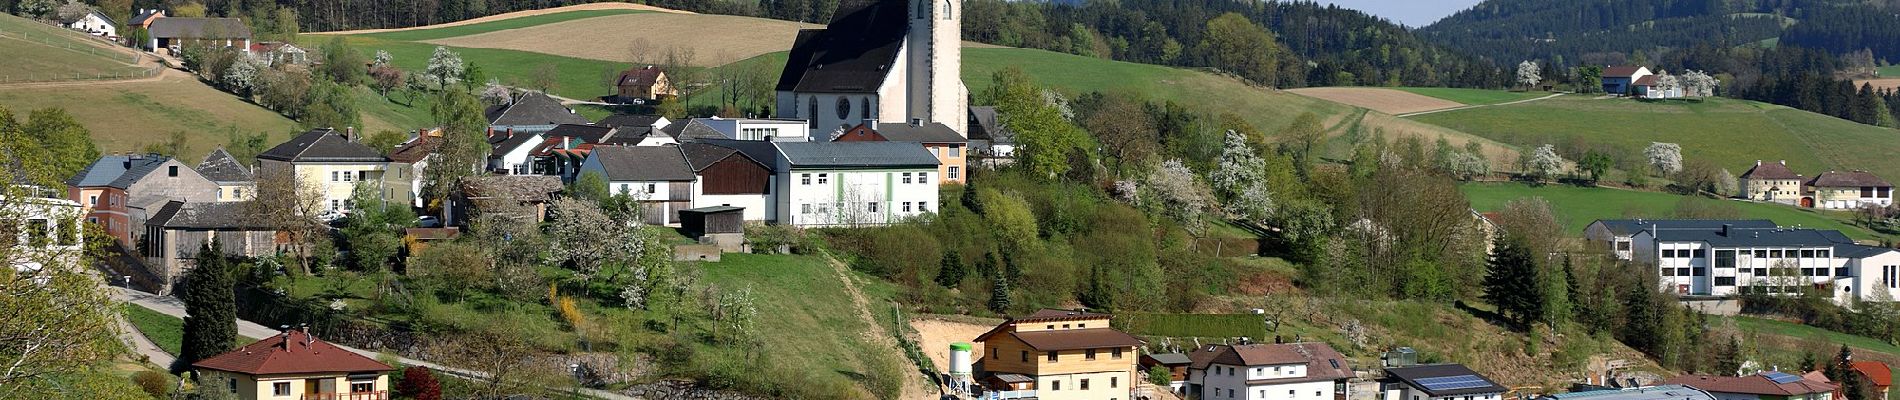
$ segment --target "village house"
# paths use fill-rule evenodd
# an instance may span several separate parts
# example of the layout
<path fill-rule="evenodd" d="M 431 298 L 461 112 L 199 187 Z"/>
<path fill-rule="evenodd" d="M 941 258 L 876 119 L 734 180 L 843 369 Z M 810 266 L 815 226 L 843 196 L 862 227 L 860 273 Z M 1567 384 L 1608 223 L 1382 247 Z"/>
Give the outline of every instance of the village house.
<path fill-rule="evenodd" d="M 96 9 L 70 18 L 62 18 L 59 22 L 63 27 L 97 36 L 112 38 L 119 36 L 117 32 L 117 23 L 108 16 Z"/>
<path fill-rule="evenodd" d="M 1812 288 L 1830 290 L 1835 301 L 1844 304 L 1857 300 L 1867 300 L 1899 297 L 1900 293 L 1900 250 L 1857 244 L 1839 231 L 1796 228 L 1762 227 L 1762 221 L 1659 221 L 1648 221 L 1628 238 L 1631 260 L 1656 267 L 1662 290 L 1686 296 L 1730 296 L 1749 293 L 1794 294 Z M 1608 231 L 1615 221 L 1598 221 L 1588 229 Z M 1587 234 L 1594 243 L 1607 244 L 1598 234 Z"/>
<path fill-rule="evenodd" d="M 290 43 L 268 41 L 266 42 L 259 42 L 250 46 L 251 55 L 271 66 L 277 66 L 289 64 L 296 65 L 304 65 L 309 63 L 308 52 L 302 48 Z"/>
<path fill-rule="evenodd" d="M 1434 364 L 1384 369 L 1385 377 L 1378 379 L 1381 400 L 1499 400 L 1508 389 L 1460 364 Z"/>
<path fill-rule="evenodd" d="M 598 173 L 607 180 L 609 193 L 630 196 L 646 207 L 645 223 L 659 225 L 678 224 L 677 210 L 692 208 L 694 184 L 698 179 L 679 148 L 671 146 L 637 147 L 617 146 L 602 146 L 593 148 L 580 168 L 583 174 L 590 172 Z"/>
<path fill-rule="evenodd" d="M 1015 157 L 1015 135 L 1002 125 L 994 106 L 972 106 L 967 124 L 968 146 L 971 153 L 970 157 L 976 160 L 969 165 L 995 167 L 1013 164 Z"/>
<path fill-rule="evenodd" d="M 398 188 L 407 188 L 412 207 L 423 208 L 428 207 L 423 178 L 432 157 L 443 142 L 441 129 L 419 129 L 411 139 L 390 151 L 387 157 L 390 161 L 386 171 L 388 184 Z"/>
<path fill-rule="evenodd" d="M 130 29 L 149 29 L 152 22 L 165 17 L 165 11 L 158 9 L 138 9 L 134 14 L 130 21 L 125 26 Z M 143 44 L 131 44 L 136 47 Z"/>
<path fill-rule="evenodd" d="M 522 92 L 506 103 L 488 107 L 484 112 L 491 130 L 498 132 L 511 132 L 517 134 L 532 134 L 546 132 L 562 124 L 591 124 L 588 120 L 565 106 L 559 101 L 541 92 Z"/>
<path fill-rule="evenodd" d="M 1804 206 L 1826 209 L 1855 210 L 1867 207 L 1887 207 L 1893 205 L 1893 186 L 1885 180 L 1865 171 L 1849 171 L 1843 172 L 1829 171 L 1820 174 L 1804 183 L 1802 187 L 1805 196 L 1802 201 Z"/>
<path fill-rule="evenodd" d="M 1803 177 L 1788 168 L 1785 160 L 1775 163 L 1767 163 L 1757 160 L 1754 166 L 1747 170 L 1738 178 L 1741 197 L 1751 200 L 1812 207 L 1802 203 L 1801 197 L 1803 193 Z"/>
<path fill-rule="evenodd" d="M 1715 396 L 1707 392 L 1692 387 L 1671 384 L 1654 386 L 1614 389 L 1588 390 L 1542 396 L 1537 399 L 1541 400 L 1718 400 Z"/>
<path fill-rule="evenodd" d="M 6 265 L 20 272 L 40 271 L 48 261 L 58 265 L 77 265 L 72 257 L 80 256 L 82 248 L 82 217 L 86 213 L 79 202 L 52 196 L 58 192 L 45 190 L 35 187 L 15 186 L 12 195 L 0 195 L 0 222 L 8 225 L 0 227 L 0 232 L 12 234 L 13 238 L 0 238 L 0 242 L 17 251 L 4 252 Z"/>
<path fill-rule="evenodd" d="M 1744 220 L 1629 219 L 1597 220 L 1586 226 L 1584 236 L 1586 241 L 1601 248 L 1612 250 L 1618 259 L 1627 260 L 1632 259 L 1633 238 L 1636 234 L 1645 230 L 1677 229 L 1717 231 L 1726 226 L 1743 229 L 1773 229 L 1778 226 L 1772 221 L 1760 219 Z"/>
<path fill-rule="evenodd" d="M 803 142 L 812 140 L 805 134 L 809 131 L 805 120 L 789 119 L 725 118 L 715 117 L 711 118 L 698 118 L 690 120 L 688 125 L 702 125 L 719 133 L 721 137 L 728 139 L 783 142 Z"/>
<path fill-rule="evenodd" d="M 275 254 L 282 243 L 278 242 L 273 228 L 267 223 L 247 219 L 244 208 L 250 203 L 237 202 L 190 203 L 173 201 L 158 209 L 146 223 L 139 248 L 146 265 L 168 286 L 180 278 L 184 271 L 195 265 L 200 248 L 209 243 L 217 243 L 224 255 L 239 257 L 258 257 Z"/>
<path fill-rule="evenodd" d="M 1739 377 L 1704 375 L 1682 375 L 1664 380 L 1666 384 L 1683 385 L 1707 392 L 1721 400 L 1830 400 L 1831 393 L 1839 387 L 1832 384 L 1810 380 L 1797 375 L 1774 371 L 1764 371 L 1759 373 Z"/>
<path fill-rule="evenodd" d="M 202 202 L 216 202 L 218 185 L 178 160 L 154 154 L 140 155 L 108 155 L 100 158 L 66 182 L 68 199 L 80 203 L 85 209 L 87 222 L 102 227 L 107 234 L 129 247 L 139 242 L 135 236 L 142 233 L 147 217 L 170 201 Z"/>
<path fill-rule="evenodd" d="M 1639 66 L 1612 66 L 1603 68 L 1601 78 L 1603 92 L 1614 95 L 1633 96 L 1632 90 L 1636 82 L 1646 77 L 1650 77 L 1656 75 L 1647 68 Z"/>
<path fill-rule="evenodd" d="M 641 102 L 661 99 L 664 96 L 676 96 L 677 92 L 672 86 L 664 70 L 652 65 L 647 65 L 629 69 L 621 72 L 615 81 L 617 102 Z"/>
<path fill-rule="evenodd" d="M 1345 357 L 1324 343 L 1290 343 L 1286 344 L 1208 344 L 1188 354 L 1193 363 L 1188 369 L 1186 388 L 1189 395 L 1204 399 L 1280 400 L 1342 400 L 1348 397 L 1348 381 L 1356 376 Z"/>
<path fill-rule="evenodd" d="M 1045 400 L 1127 400 L 1139 378 L 1135 373 L 1136 348 L 1143 344 L 1140 339 L 1110 327 L 1111 314 L 1066 310 L 1044 309 L 1023 317 L 1010 319 L 973 340 L 981 343 L 987 354 L 980 355 L 973 368 L 973 377 L 987 392 L 988 399 L 1010 399 L 1029 398 Z"/>
<path fill-rule="evenodd" d="M 248 53 L 251 47 L 251 33 L 247 24 L 236 18 L 165 17 L 148 20 L 148 42 L 143 45 L 145 49 L 156 52 L 167 52 L 172 55 L 178 55 L 188 46 L 207 46 L 215 48 L 230 47 Z"/>
<path fill-rule="evenodd" d="M 776 202 L 772 200 L 774 182 L 772 169 L 763 161 L 757 160 L 736 149 L 709 143 L 688 142 L 677 146 L 696 177 L 692 184 L 691 208 L 736 207 L 742 209 L 742 221 L 769 221 L 776 217 Z"/>
<path fill-rule="evenodd" d="M 374 185 L 387 202 L 410 203 L 408 184 L 386 184 L 384 180 L 391 161 L 379 151 L 357 142 L 353 129 L 340 132 L 330 128 L 320 128 L 310 130 L 258 155 L 260 176 L 269 177 L 286 173 L 312 188 L 322 197 L 321 202 L 325 210 L 332 213 L 324 218 L 335 218 L 355 207 L 351 199 L 357 185 Z M 397 182 L 406 183 L 407 179 L 398 178 Z"/>
<path fill-rule="evenodd" d="M 1859 375 L 1863 381 L 1869 384 L 1869 390 L 1872 395 L 1871 399 L 1887 399 L 1892 385 L 1892 370 L 1886 363 L 1878 361 L 1851 361 L 1851 367 L 1855 374 Z"/>
<path fill-rule="evenodd" d="M 315 338 L 306 329 L 294 329 L 191 364 L 202 385 L 225 390 L 239 400 L 295 399 L 300 400 L 388 400 L 393 398 L 388 374 L 395 369 L 376 360 Z"/>
<path fill-rule="evenodd" d="M 485 169 L 493 173 L 509 175 L 523 175 L 532 174 L 533 161 L 532 156 L 537 146 L 544 141 L 543 131 L 516 131 L 512 128 L 498 131 L 491 128 L 486 134 L 485 139 L 491 148 Z"/>
<path fill-rule="evenodd" d="M 1186 386 L 1189 373 L 1188 371 L 1193 362 L 1186 354 L 1178 353 L 1152 353 L 1142 355 L 1138 360 L 1138 374 L 1145 374 L 1157 367 L 1167 371 L 1169 378 L 1169 385 L 1170 391 L 1179 395 L 1187 395 Z"/>
<path fill-rule="evenodd" d="M 917 143 L 886 142 L 774 142 L 781 156 L 775 169 L 784 189 L 777 198 L 778 222 L 801 227 L 874 225 L 892 223 L 935 210 L 940 181 L 934 177 L 939 168 L 937 159 Z"/>
<path fill-rule="evenodd" d="M 217 185 L 215 201 L 224 202 L 242 201 L 249 200 L 254 197 L 256 182 L 251 170 L 237 160 L 224 149 L 220 147 L 215 149 L 198 164 L 196 171 Z"/>
<path fill-rule="evenodd" d="M 809 121 L 810 137 L 843 130 L 866 119 L 899 124 L 915 119 L 948 125 L 964 136 L 968 114 L 968 91 L 961 81 L 961 0 L 950 0 L 922 3 L 900 0 L 875 0 L 855 9 L 840 9 L 826 29 L 808 29 L 798 32 L 775 90 L 778 116 Z"/>
<path fill-rule="evenodd" d="M 968 141 L 951 128 L 939 123 L 922 124 L 922 121 L 914 120 L 906 124 L 881 124 L 875 120 L 868 120 L 848 130 L 837 134 L 830 140 L 839 142 L 868 141 L 911 142 L 921 144 L 938 159 L 940 181 L 945 184 L 963 184 L 967 178 L 966 150 Z"/>

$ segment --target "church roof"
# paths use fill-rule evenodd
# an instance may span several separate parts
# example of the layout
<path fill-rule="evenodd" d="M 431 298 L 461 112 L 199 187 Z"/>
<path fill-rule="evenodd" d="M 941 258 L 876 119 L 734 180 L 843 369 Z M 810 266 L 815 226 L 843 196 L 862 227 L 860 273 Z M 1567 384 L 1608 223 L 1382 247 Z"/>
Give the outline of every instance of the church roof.
<path fill-rule="evenodd" d="M 838 14 L 826 28 L 801 30 L 796 38 L 776 90 L 806 93 L 861 93 L 874 91 L 880 86 L 894 64 L 909 28 L 908 2 L 901 0 L 872 0 L 848 13 Z"/>

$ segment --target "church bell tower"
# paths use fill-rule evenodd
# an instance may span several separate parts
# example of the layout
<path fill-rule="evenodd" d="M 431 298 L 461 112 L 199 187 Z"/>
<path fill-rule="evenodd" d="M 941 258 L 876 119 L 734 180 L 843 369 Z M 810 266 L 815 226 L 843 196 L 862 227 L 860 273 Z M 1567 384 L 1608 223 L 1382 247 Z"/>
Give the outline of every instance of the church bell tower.
<path fill-rule="evenodd" d="M 946 124 L 967 138 L 966 126 L 968 115 L 968 92 L 961 79 L 961 36 L 962 0 L 910 0 L 912 3 L 906 50 L 909 58 L 909 118 Z"/>

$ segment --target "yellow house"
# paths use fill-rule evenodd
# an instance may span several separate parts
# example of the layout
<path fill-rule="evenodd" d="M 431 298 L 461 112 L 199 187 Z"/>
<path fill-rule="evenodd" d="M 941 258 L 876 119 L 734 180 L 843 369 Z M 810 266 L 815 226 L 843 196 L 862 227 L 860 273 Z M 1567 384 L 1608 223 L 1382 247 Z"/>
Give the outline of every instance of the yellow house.
<path fill-rule="evenodd" d="M 220 146 L 207 156 L 197 167 L 198 172 L 217 185 L 216 202 L 231 202 L 251 200 L 254 196 L 255 180 L 249 168 L 237 160 Z"/>
<path fill-rule="evenodd" d="M 1109 327 L 1110 314 L 1064 310 L 1044 309 L 1026 316 L 1009 320 L 974 340 L 983 344 L 984 352 L 976 363 L 973 378 L 990 393 L 986 397 L 999 399 L 1032 398 L 1044 400 L 1122 400 L 1130 398 L 1131 388 L 1139 381 L 1135 373 L 1138 356 L 1135 348 L 1143 343 L 1137 338 Z"/>
<path fill-rule="evenodd" d="M 1868 207 L 1887 207 L 1893 204 L 1893 185 L 1870 173 L 1863 171 L 1849 171 L 1843 172 L 1829 171 L 1818 175 L 1805 183 L 1804 188 L 1807 195 L 1804 199 L 1804 206 L 1828 209 L 1852 210 Z"/>
<path fill-rule="evenodd" d="M 241 400 L 387 400 L 391 399 L 389 379 L 386 374 L 395 369 L 380 362 L 317 339 L 304 330 L 288 330 L 283 333 L 198 362 L 191 365 L 197 373 L 199 384 L 215 388 L 221 387 Z"/>
<path fill-rule="evenodd" d="M 379 151 L 356 141 L 353 129 L 342 132 L 329 128 L 319 128 L 304 133 L 257 156 L 261 175 L 266 177 L 291 171 L 304 187 L 321 197 L 321 206 L 325 211 L 344 212 L 355 207 L 351 202 L 352 193 L 359 184 L 375 185 L 385 201 L 401 204 L 410 203 L 410 189 L 407 179 L 385 174 L 389 169 L 390 160 Z M 395 182 L 384 182 L 387 177 Z"/>
<path fill-rule="evenodd" d="M 1787 168 L 1785 160 L 1775 163 L 1764 163 L 1758 160 L 1754 166 L 1739 177 L 1740 196 L 1750 200 L 1781 203 L 1791 205 L 1799 205 L 1803 191 L 1802 177 Z"/>

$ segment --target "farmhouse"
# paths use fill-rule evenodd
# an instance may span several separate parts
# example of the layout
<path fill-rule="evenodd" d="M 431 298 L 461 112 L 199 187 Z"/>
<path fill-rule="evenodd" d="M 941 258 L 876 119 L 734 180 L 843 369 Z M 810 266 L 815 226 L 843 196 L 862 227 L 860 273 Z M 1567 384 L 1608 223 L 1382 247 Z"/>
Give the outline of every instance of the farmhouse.
<path fill-rule="evenodd" d="M 591 122 L 563 105 L 557 100 L 543 93 L 530 91 L 517 95 L 507 103 L 488 107 L 485 114 L 492 130 L 505 132 L 510 131 L 517 133 L 537 133 L 549 131 L 561 124 L 590 124 Z"/>
<path fill-rule="evenodd" d="M 1632 91 L 1637 81 L 1655 75 L 1648 68 L 1639 66 L 1611 66 L 1603 69 L 1601 78 L 1603 91 L 1608 94 L 1628 96 L 1633 95 Z"/>
<path fill-rule="evenodd" d="M 646 65 L 621 72 L 615 81 L 617 99 L 624 102 L 657 100 L 664 96 L 673 96 L 677 94 L 666 75 L 664 70 L 652 65 Z"/>
<path fill-rule="evenodd" d="M 922 122 L 914 120 L 907 124 L 881 124 L 875 120 L 868 120 L 847 131 L 836 134 L 831 140 L 840 142 L 859 141 L 913 142 L 921 144 L 939 160 L 939 174 L 942 183 L 961 183 L 965 181 L 967 169 L 965 151 L 968 140 L 959 135 L 956 131 L 940 123 L 920 124 Z"/>
<path fill-rule="evenodd" d="M 255 194 L 255 179 L 250 168 L 243 165 L 221 147 L 217 147 L 198 164 L 196 171 L 217 185 L 215 200 L 221 202 L 242 201 L 251 199 Z"/>
<path fill-rule="evenodd" d="M 1645 230 L 1678 229 L 1717 231 L 1726 226 L 1745 229 L 1773 229 L 1778 226 L 1772 221 L 1759 219 L 1751 220 L 1696 220 L 1662 219 L 1653 220 L 1639 219 L 1623 219 L 1619 220 L 1597 220 L 1585 227 L 1584 238 L 1594 245 L 1613 250 L 1619 259 L 1628 260 L 1632 257 L 1633 236 Z"/>
<path fill-rule="evenodd" d="M 1851 367 L 1854 373 L 1859 375 L 1864 382 L 1868 383 L 1874 399 L 1885 399 L 1889 394 L 1892 383 L 1892 371 L 1888 365 L 1879 361 L 1851 361 Z"/>
<path fill-rule="evenodd" d="M 677 210 L 692 208 L 694 182 L 699 180 L 679 148 L 670 146 L 637 147 L 615 146 L 601 146 L 593 149 L 581 166 L 582 173 L 593 172 L 599 173 L 607 180 L 610 193 L 629 196 L 646 206 L 646 223 L 658 225 L 677 224 L 678 220 Z"/>
<path fill-rule="evenodd" d="M 167 287 L 183 275 L 184 270 L 194 265 L 201 246 L 216 242 L 225 256 L 256 257 L 274 254 L 278 249 L 274 229 L 258 221 L 247 221 L 243 218 L 246 202 L 188 203 L 173 201 L 160 208 L 146 223 L 139 248 L 147 266 L 160 276 Z"/>
<path fill-rule="evenodd" d="M 1436 364 L 1397 368 L 1385 368 L 1385 377 L 1378 380 L 1381 393 L 1379 400 L 1498 400 L 1508 389 L 1460 364 Z"/>
<path fill-rule="evenodd" d="M 146 155 L 110 155 L 102 157 L 67 181 L 67 198 L 80 203 L 86 212 L 86 220 L 103 228 L 107 234 L 129 246 L 137 242 L 135 235 L 143 232 L 146 218 L 170 201 L 201 202 L 216 201 L 219 186 L 178 160 L 154 154 Z"/>
<path fill-rule="evenodd" d="M 1761 399 L 1784 400 L 1829 400 L 1833 391 L 1839 387 L 1828 383 L 1819 382 L 1788 373 L 1772 371 L 1765 371 L 1757 374 L 1737 377 L 1702 375 L 1683 375 L 1665 380 L 1666 384 L 1682 385 L 1705 391 L 1722 400 L 1756 400 Z"/>
<path fill-rule="evenodd" d="M 145 45 L 146 49 L 154 52 L 165 50 L 176 56 L 187 46 L 232 47 L 248 53 L 251 46 L 251 33 L 248 26 L 237 18 L 206 18 L 166 17 L 150 20 L 148 31 L 150 37 Z"/>
<path fill-rule="evenodd" d="M 66 28 L 102 37 L 118 37 L 116 29 L 117 23 L 100 11 L 93 10 L 80 15 L 61 19 L 60 24 Z"/>
<path fill-rule="evenodd" d="M 1665 72 L 1658 75 L 1647 75 L 1635 80 L 1629 84 L 1627 96 L 1636 98 L 1657 99 L 1679 98 L 1683 96 L 1681 84 L 1668 84 L 1673 79 L 1664 79 L 1669 76 Z"/>
<path fill-rule="evenodd" d="M 1010 319 L 974 339 L 988 352 L 973 364 L 973 378 L 988 392 L 989 399 L 1009 399 L 1030 398 L 1048 400 L 1087 399 L 1128 399 L 1133 385 L 1136 348 L 1143 343 L 1140 339 L 1109 327 L 1112 315 L 1080 311 L 1044 309 L 1023 317 Z"/>
<path fill-rule="evenodd" d="M 1887 207 L 1893 205 L 1893 185 L 1884 180 L 1866 171 L 1851 171 L 1843 172 L 1829 171 L 1818 175 L 1804 183 L 1803 188 L 1806 197 L 1802 199 L 1803 205 L 1817 208 L 1851 210 L 1867 207 Z"/>
<path fill-rule="evenodd" d="M 1188 369 L 1187 393 L 1202 399 L 1287 400 L 1329 400 L 1348 397 L 1348 381 L 1355 377 L 1345 357 L 1324 343 L 1206 345 L 1187 355 L 1194 362 Z"/>
<path fill-rule="evenodd" d="M 191 364 L 202 384 L 214 388 L 223 388 L 240 400 L 279 399 L 297 398 L 315 400 L 387 400 L 391 398 L 389 378 L 385 375 L 395 369 L 380 362 L 315 338 L 306 330 L 299 329 L 262 339 L 234 350 Z"/>
<path fill-rule="evenodd" d="M 849 226 L 892 223 L 933 210 L 938 197 L 939 180 L 932 177 L 939 167 L 937 159 L 917 143 L 887 142 L 781 142 L 775 143 L 781 156 L 775 169 L 784 189 L 778 197 L 779 223 L 800 226 Z"/>
<path fill-rule="evenodd" d="M 968 112 L 968 92 L 961 80 L 961 0 L 873 0 L 854 10 L 840 9 L 826 29 L 811 29 L 799 31 L 776 88 L 778 116 L 806 120 L 813 136 L 847 128 L 866 119 L 898 124 L 915 119 L 947 125 L 963 136 Z"/>
<path fill-rule="evenodd" d="M 384 180 L 391 161 L 379 151 L 356 141 L 353 128 L 341 133 L 328 127 L 310 130 L 258 155 L 259 170 L 265 178 L 285 173 L 313 188 L 321 195 L 324 209 L 333 213 L 325 218 L 335 217 L 355 207 L 351 199 L 354 189 L 360 184 L 374 186 L 383 196 L 383 201 L 409 203 L 409 185 L 385 185 Z"/>
<path fill-rule="evenodd" d="M 733 148 L 707 143 L 688 142 L 678 146 L 696 177 L 692 184 L 691 206 L 696 208 L 727 207 L 743 208 L 742 219 L 746 221 L 769 221 L 776 217 L 776 204 L 771 197 L 773 193 L 773 171 L 767 164 Z"/>
<path fill-rule="evenodd" d="M 1757 160 L 1756 164 L 1738 178 L 1742 197 L 1751 200 L 1794 205 L 1801 204 L 1803 177 L 1788 168 L 1785 160 L 1775 163 L 1767 163 Z"/>

